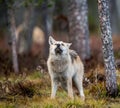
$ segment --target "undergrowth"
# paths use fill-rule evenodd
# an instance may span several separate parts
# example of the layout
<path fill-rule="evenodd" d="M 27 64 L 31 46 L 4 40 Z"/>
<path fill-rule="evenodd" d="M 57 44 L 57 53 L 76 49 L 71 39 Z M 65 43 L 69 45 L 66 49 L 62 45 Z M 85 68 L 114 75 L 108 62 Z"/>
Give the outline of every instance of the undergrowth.
<path fill-rule="evenodd" d="M 1 76 L 0 79 L 0 108 L 119 108 L 120 104 L 120 86 L 119 81 L 120 83 L 120 78 L 119 76 L 117 77 L 118 81 L 118 86 L 119 94 L 117 98 L 110 98 L 106 96 L 105 83 L 105 81 L 100 79 L 96 76 L 96 74 L 97 72 L 97 75 L 101 75 L 101 68 L 97 69 L 95 71 L 91 70 L 91 74 L 87 75 L 85 75 L 84 86 L 84 90 L 86 98 L 85 101 L 82 101 L 79 96 L 75 94 L 75 98 L 74 100 L 70 100 L 67 96 L 67 92 L 63 91 L 60 87 L 57 92 L 56 99 L 52 100 L 50 98 L 51 87 L 50 82 L 50 78 L 47 72 L 42 73 L 38 71 L 36 71 L 30 74 L 23 73 L 23 74 L 17 76 L 13 74 L 9 75 L 9 77 L 7 77 L 7 79 Z M 119 70 L 118 73 L 119 75 Z"/>

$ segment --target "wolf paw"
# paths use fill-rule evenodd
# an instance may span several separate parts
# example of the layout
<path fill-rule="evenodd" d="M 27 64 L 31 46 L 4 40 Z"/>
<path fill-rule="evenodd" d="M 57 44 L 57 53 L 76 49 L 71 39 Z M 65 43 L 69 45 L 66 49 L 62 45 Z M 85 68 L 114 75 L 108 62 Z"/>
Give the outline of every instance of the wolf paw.
<path fill-rule="evenodd" d="M 81 100 L 85 101 L 85 96 L 81 96 Z"/>
<path fill-rule="evenodd" d="M 51 96 L 51 99 L 55 99 L 55 96 Z"/>
<path fill-rule="evenodd" d="M 67 96 L 72 100 L 74 100 L 74 96 L 72 95 Z"/>

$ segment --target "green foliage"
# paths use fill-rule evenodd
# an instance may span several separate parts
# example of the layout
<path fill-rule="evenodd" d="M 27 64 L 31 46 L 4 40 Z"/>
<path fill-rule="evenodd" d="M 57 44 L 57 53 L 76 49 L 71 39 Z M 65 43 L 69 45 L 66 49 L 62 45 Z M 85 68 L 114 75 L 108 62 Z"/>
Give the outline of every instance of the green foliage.
<path fill-rule="evenodd" d="M 35 4 L 38 6 L 42 6 L 41 5 L 43 2 L 43 0 L 37 0 L 39 1 Z"/>
<path fill-rule="evenodd" d="M 98 83 L 96 84 L 92 84 L 88 87 L 89 91 L 89 95 L 90 93 L 92 97 L 93 95 L 96 99 L 100 98 L 102 98 L 106 97 L 106 90 L 104 84 L 105 83 Z"/>
<path fill-rule="evenodd" d="M 59 14 L 63 13 L 64 9 L 63 11 L 64 7 L 63 9 L 63 2 L 62 4 L 61 0 L 55 0 L 56 6 L 56 14 L 58 14 L 59 12 Z"/>
<path fill-rule="evenodd" d="M 34 1 L 36 0 L 25 0 L 21 1 L 17 6 L 15 6 L 16 9 L 22 6 L 27 7 L 31 5 L 34 6 L 38 6 L 38 7 L 42 5 L 43 3 L 48 4 L 45 6 L 50 7 L 52 7 L 55 1 L 55 0 L 48 1 L 40 0 Z M 7 3 L 8 8 L 13 8 L 13 4 L 15 3 L 15 0 L 8 0 Z M 0 3 L 3 3 L 4 0 L 0 0 Z"/>
<path fill-rule="evenodd" d="M 118 95 L 120 98 L 120 85 L 118 85 Z"/>
<path fill-rule="evenodd" d="M 29 77 L 28 75 L 28 78 L 33 79 L 42 78 L 43 76 L 44 75 L 40 72 L 38 71 L 33 72 Z"/>
<path fill-rule="evenodd" d="M 14 8 L 13 5 L 15 1 L 13 0 L 6 0 L 7 6 L 9 8 L 13 9 Z"/>
<path fill-rule="evenodd" d="M 23 6 L 27 7 L 35 2 L 33 1 L 35 0 L 24 0 L 23 4 L 22 2 Z"/>
<path fill-rule="evenodd" d="M 46 6 L 51 7 L 54 5 L 49 3 L 49 4 Z"/>
<path fill-rule="evenodd" d="M 43 107 L 45 108 L 55 108 L 55 106 L 51 104 L 48 104 Z"/>
<path fill-rule="evenodd" d="M 96 83 L 94 82 L 90 84 L 84 89 L 86 98 L 85 102 L 80 99 L 80 97 L 75 94 L 75 98 L 76 99 L 72 100 L 67 96 L 67 92 L 63 91 L 63 89 L 58 89 L 56 99 L 51 100 L 50 97 L 51 88 L 50 83 L 50 79 L 47 73 L 41 73 L 37 71 L 34 72 L 28 75 L 21 75 L 16 77 L 16 76 L 12 74 L 8 77 L 8 81 L 11 82 L 11 86 L 9 87 L 14 88 L 10 91 L 5 93 L 4 97 L 5 99 L 1 102 L 0 103 L 0 108 L 15 108 L 13 107 L 21 108 L 25 107 L 34 108 L 98 108 L 107 107 L 116 108 L 120 105 L 119 102 L 120 102 L 118 98 L 114 99 L 107 97 L 106 96 L 106 91 L 104 86 L 104 82 L 100 82 Z M 4 83 L 5 82 L 2 78 L 0 83 Z M 118 85 L 118 89 L 120 90 L 120 85 Z M 6 97 L 7 95 L 7 99 Z M 9 101 L 8 99 L 9 97 Z M 7 100 L 7 104 L 6 102 Z M 112 106 L 114 107 L 111 107 Z"/>
<path fill-rule="evenodd" d="M 115 58 L 120 58 L 120 51 L 116 51 L 114 52 Z"/>
<path fill-rule="evenodd" d="M 0 3 L 3 3 L 4 1 L 5 0 L 0 0 Z"/>
<path fill-rule="evenodd" d="M 76 101 L 73 102 L 72 101 L 68 102 L 65 106 L 65 108 L 79 108 L 83 106 L 79 103 L 81 102 L 74 102 Z"/>
<path fill-rule="evenodd" d="M 94 17 L 93 16 L 89 14 L 88 18 L 89 22 L 89 28 L 91 32 L 94 32 L 98 31 L 98 25 L 95 21 Z"/>

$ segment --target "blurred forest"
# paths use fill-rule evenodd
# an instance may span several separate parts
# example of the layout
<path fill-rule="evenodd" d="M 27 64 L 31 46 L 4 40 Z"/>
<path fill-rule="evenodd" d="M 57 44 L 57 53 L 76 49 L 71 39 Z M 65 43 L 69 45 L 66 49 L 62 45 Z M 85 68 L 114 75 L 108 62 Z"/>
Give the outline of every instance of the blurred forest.
<path fill-rule="evenodd" d="M 69 33 L 69 16 L 68 18 L 69 10 L 69 4 L 67 1 L 61 0 L 28 0 L 22 1 L 24 0 L 19 0 L 15 1 L 13 0 L 9 3 L 8 2 L 4 0 L 0 0 L 0 42 L 0 50 L 1 54 L 0 55 L 2 62 L 7 62 L 5 61 L 9 62 L 8 65 L 7 70 L 12 69 L 11 52 L 12 39 L 8 28 L 10 25 L 9 19 L 10 19 L 9 15 L 7 14 L 9 9 L 7 6 L 8 3 L 13 9 L 14 13 L 13 17 L 15 21 L 16 37 L 15 37 L 17 42 L 16 44 L 19 64 L 19 68 L 22 69 L 26 68 L 28 69 L 33 68 L 35 69 L 37 65 L 39 65 L 42 58 L 46 58 L 47 60 L 48 52 L 48 36 L 53 35 L 57 40 L 70 41 L 70 36 L 73 35 L 73 39 L 75 34 L 74 30 L 72 35 Z M 88 14 L 89 30 L 90 30 L 87 35 L 88 35 L 88 47 L 90 43 L 90 48 L 87 48 L 82 50 L 87 50 L 88 56 L 82 58 L 90 59 L 93 56 L 101 60 L 98 62 L 102 62 L 101 59 L 101 43 L 99 37 L 100 33 L 99 26 L 98 14 L 97 5 L 97 0 L 91 0 L 93 1 L 88 0 Z M 119 45 L 116 45 L 118 41 L 119 31 L 119 18 L 120 20 L 119 10 L 120 10 L 118 5 L 120 0 L 116 0 L 111 2 L 110 8 L 112 31 L 112 33 L 116 42 L 115 43 L 116 46 L 113 48 L 119 49 Z M 75 50 L 82 49 L 82 45 L 81 43 L 81 47 L 78 48 Z M 4 70 L 2 66 L 3 63 L 0 66 L 2 70 Z M 85 53 L 82 54 L 84 55 L 80 54 L 81 56 L 85 56 Z M 26 67 L 26 62 L 29 63 Z M 14 4 L 10 3 L 14 1 Z M 119 53 L 115 54 L 119 56 Z M 44 63 L 40 64 L 43 65 Z M 89 40 L 90 37 L 90 42 Z M 97 53 L 99 54 L 94 54 Z M 32 57 L 33 59 L 30 58 Z"/>
<path fill-rule="evenodd" d="M 85 107 L 92 108 L 95 106 L 99 108 L 103 105 L 105 107 L 109 107 L 109 103 L 113 102 L 117 105 L 111 104 L 110 108 L 117 108 L 120 106 L 119 102 L 120 92 L 118 93 L 118 96 L 115 101 L 110 98 L 106 98 L 105 93 L 105 74 L 103 54 L 102 47 L 101 35 L 99 19 L 98 6 L 98 0 L 35 0 L 0 0 L 0 70 L 1 75 L 0 79 L 0 95 L 1 93 L 0 100 L 5 100 L 5 104 L 0 102 L 0 108 L 10 108 L 5 105 L 7 100 L 7 106 L 12 106 L 11 108 L 16 108 L 20 103 L 20 108 L 23 108 L 23 106 L 32 108 L 43 108 L 41 107 L 50 108 L 57 108 L 62 102 L 65 106 L 59 106 L 61 107 L 73 108 Z M 49 52 L 49 48 L 48 41 L 49 36 L 53 36 L 57 40 L 61 40 L 67 42 L 72 42 L 72 46 L 71 49 L 75 49 L 83 61 L 85 66 L 85 76 L 84 80 L 85 94 L 91 95 L 87 97 L 88 100 L 92 98 L 92 100 L 87 102 L 86 104 L 82 103 L 80 104 L 77 98 L 76 102 L 69 102 L 69 98 L 66 103 L 61 99 L 66 97 L 66 93 L 60 94 L 57 95 L 61 96 L 60 100 L 56 100 L 52 103 L 48 98 L 46 99 L 43 97 L 49 97 L 50 93 L 50 86 L 49 82 L 50 78 L 48 77 L 47 70 L 46 61 L 48 57 Z M 120 73 L 119 69 L 120 65 L 120 18 L 120 10 L 119 6 L 120 4 L 120 0 L 106 0 L 109 1 L 110 20 L 112 37 L 113 44 L 113 48 L 115 60 L 116 72 L 118 88 L 119 92 L 120 90 Z M 30 100 L 26 100 L 26 97 L 30 98 L 34 96 L 38 96 L 33 99 L 34 104 Z M 17 97 L 19 95 L 25 97 L 25 103 L 21 98 L 22 97 Z M 43 103 L 41 101 L 41 106 L 38 105 L 40 99 Z M 21 102 L 18 101 L 19 98 Z M 43 91 L 40 89 L 44 89 Z"/>

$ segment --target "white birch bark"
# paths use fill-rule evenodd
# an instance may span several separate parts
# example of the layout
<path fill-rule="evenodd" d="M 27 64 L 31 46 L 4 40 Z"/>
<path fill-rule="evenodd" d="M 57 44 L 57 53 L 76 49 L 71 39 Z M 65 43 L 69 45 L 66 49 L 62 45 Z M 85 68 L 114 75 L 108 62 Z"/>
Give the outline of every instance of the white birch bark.
<path fill-rule="evenodd" d="M 103 53 L 105 68 L 106 84 L 107 95 L 110 96 L 115 97 L 117 94 L 117 89 L 116 74 L 115 62 L 114 57 L 113 51 L 112 36 L 110 21 L 109 8 L 109 0 L 98 0 L 98 4 L 99 18 L 100 23 L 101 35 L 102 45 Z"/>
<path fill-rule="evenodd" d="M 9 24 L 8 28 L 10 32 L 12 43 L 12 54 L 13 68 L 16 74 L 17 73 L 18 75 L 19 71 L 18 60 L 18 57 L 16 49 L 16 36 L 17 38 L 16 34 L 17 36 L 16 29 L 15 18 L 14 14 L 15 6 L 14 8 L 14 3 L 12 4 L 8 2 L 10 1 L 6 0 L 8 7 L 8 13 L 7 11 L 8 15 L 8 20 Z"/>

